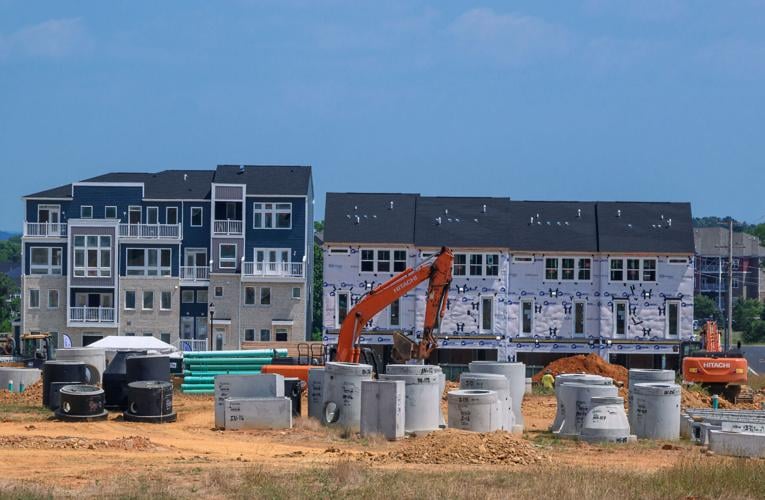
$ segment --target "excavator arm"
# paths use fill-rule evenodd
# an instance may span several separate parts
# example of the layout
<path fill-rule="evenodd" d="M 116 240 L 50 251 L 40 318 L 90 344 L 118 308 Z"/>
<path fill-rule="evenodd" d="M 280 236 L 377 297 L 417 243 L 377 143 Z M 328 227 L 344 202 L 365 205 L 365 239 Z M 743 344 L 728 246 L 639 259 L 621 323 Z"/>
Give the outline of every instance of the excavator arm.
<path fill-rule="evenodd" d="M 377 314 L 423 282 L 429 280 L 426 302 L 426 307 L 422 339 L 415 347 L 413 357 L 426 360 L 436 346 L 434 334 L 438 329 L 446 309 L 449 288 L 452 278 L 453 255 L 450 249 L 443 247 L 439 253 L 414 268 L 409 268 L 365 294 L 349 312 L 341 325 L 339 334 L 336 360 L 347 362 L 359 362 L 360 352 L 358 345 L 358 338 L 365 325 Z"/>

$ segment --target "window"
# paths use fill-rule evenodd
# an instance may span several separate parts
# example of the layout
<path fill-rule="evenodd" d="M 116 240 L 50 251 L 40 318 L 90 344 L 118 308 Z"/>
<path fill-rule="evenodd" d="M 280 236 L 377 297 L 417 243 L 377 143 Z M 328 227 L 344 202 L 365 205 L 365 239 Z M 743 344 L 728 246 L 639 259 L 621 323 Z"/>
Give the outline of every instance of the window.
<path fill-rule="evenodd" d="M 361 250 L 361 272 L 374 272 L 374 250 Z"/>
<path fill-rule="evenodd" d="M 488 254 L 484 257 L 486 257 L 486 267 L 485 276 L 499 276 L 499 254 Z"/>
<path fill-rule="evenodd" d="M 271 337 L 269 329 L 261 329 L 260 332 L 260 341 L 265 342 L 269 342 Z"/>
<path fill-rule="evenodd" d="M 292 203 L 262 203 L 258 202 L 253 204 L 253 229 L 289 229 L 292 227 L 291 223 L 292 207 Z"/>
<path fill-rule="evenodd" d="M 143 303 L 142 308 L 145 310 L 149 310 L 153 309 L 154 294 L 153 291 L 144 291 L 143 294 Z"/>
<path fill-rule="evenodd" d="M 483 255 L 479 254 L 471 254 L 469 259 L 470 263 L 469 269 L 471 276 L 478 276 L 482 275 L 483 261 Z"/>
<path fill-rule="evenodd" d="M 166 224 L 178 224 L 178 208 L 176 207 L 166 207 Z"/>
<path fill-rule="evenodd" d="M 526 335 L 531 335 L 533 332 L 533 323 L 534 307 L 534 303 L 533 299 L 527 299 L 521 301 L 521 334 Z"/>
<path fill-rule="evenodd" d="M 338 327 L 342 324 L 346 317 L 349 309 L 349 292 L 338 292 L 336 298 L 337 296 L 337 325 Z"/>
<path fill-rule="evenodd" d="M 136 307 L 136 295 L 135 291 L 131 290 L 125 290 L 125 303 L 124 308 L 127 310 L 134 310 Z"/>
<path fill-rule="evenodd" d="M 400 326 L 400 299 L 397 299 L 390 304 L 389 309 L 390 313 L 389 322 L 390 327 L 396 327 Z"/>
<path fill-rule="evenodd" d="M 189 303 L 194 303 L 195 299 L 194 298 L 194 291 L 192 290 L 182 290 L 181 295 L 182 303 L 186 304 Z"/>
<path fill-rule="evenodd" d="M 116 219 L 117 217 L 117 207 L 115 206 L 105 206 L 105 218 L 108 219 Z"/>
<path fill-rule="evenodd" d="M 534 260 L 532 256 L 524 255 L 516 255 L 518 256 L 513 256 L 513 263 L 520 264 L 528 264 L 533 263 Z"/>
<path fill-rule="evenodd" d="M 29 292 L 29 307 L 32 308 L 39 308 L 40 306 L 40 300 L 39 289 L 30 289 Z"/>
<path fill-rule="evenodd" d="M 574 302 L 574 307 L 573 330 L 574 335 L 584 335 L 585 331 L 585 316 L 586 304 L 583 300 Z"/>
<path fill-rule="evenodd" d="M 640 259 L 627 259 L 627 281 L 640 281 Z"/>
<path fill-rule="evenodd" d="M 467 273 L 467 254 L 454 254 L 453 269 L 453 275 L 458 276 L 465 276 Z"/>
<path fill-rule="evenodd" d="M 545 258 L 545 280 L 558 280 L 558 258 Z"/>
<path fill-rule="evenodd" d="M 387 250 L 377 250 L 377 272 L 390 272 L 391 269 L 390 264 L 391 251 Z"/>
<path fill-rule="evenodd" d="M 485 333 L 489 333 L 493 332 L 493 307 L 494 301 L 493 297 L 482 297 L 481 302 L 481 331 Z"/>
<path fill-rule="evenodd" d="M 301 297 L 301 288 L 299 287 L 292 287 L 292 293 L 291 295 L 292 299 L 300 299 Z"/>
<path fill-rule="evenodd" d="M 111 277 L 111 236 L 81 235 L 74 236 L 74 277 Z"/>
<path fill-rule="evenodd" d="M 47 275 L 62 275 L 62 249 L 59 247 L 32 247 L 30 250 L 30 274 Z"/>
<path fill-rule="evenodd" d="M 52 289 L 48 291 L 48 308 L 51 309 L 57 309 L 59 306 L 59 294 L 58 290 Z"/>
<path fill-rule="evenodd" d="M 669 336 L 676 337 L 679 335 L 680 329 L 680 315 L 679 310 L 680 304 L 676 301 L 668 301 L 666 305 L 667 307 L 667 332 Z"/>
<path fill-rule="evenodd" d="M 172 295 L 170 291 L 162 291 L 160 298 L 160 310 L 170 310 L 172 305 Z"/>
<path fill-rule="evenodd" d="M 237 251 L 237 244 L 219 244 L 219 267 L 223 269 L 236 269 Z"/>
<path fill-rule="evenodd" d="M 669 264 L 680 264 L 684 265 L 688 264 L 688 259 L 686 258 L 671 258 L 668 260 Z"/>
<path fill-rule="evenodd" d="M 146 212 L 147 210 L 147 224 L 153 224 L 155 225 L 159 223 L 158 217 L 158 213 L 159 213 L 158 207 L 147 207 Z"/>
<path fill-rule="evenodd" d="M 614 309 L 615 313 L 614 324 L 614 334 L 620 336 L 625 336 L 627 329 L 627 311 L 628 303 L 625 301 L 614 301 Z"/>
<path fill-rule="evenodd" d="M 360 250 L 360 266 L 361 272 L 381 272 L 385 273 L 396 272 L 400 272 L 406 269 L 406 262 L 407 256 L 405 250 L 397 250 L 381 249 L 377 250 L 367 249 Z"/>
<path fill-rule="evenodd" d="M 142 218 L 142 211 L 140 206 L 128 206 L 128 224 L 141 224 Z"/>
<path fill-rule="evenodd" d="M 192 207 L 190 212 L 191 216 L 191 220 L 190 225 L 193 227 L 201 227 L 203 224 L 203 207 Z"/>
<path fill-rule="evenodd" d="M 626 281 L 631 282 L 644 281 L 649 282 L 656 281 L 657 277 L 657 260 L 654 258 L 643 259 L 637 258 L 627 258 L 623 259 L 615 258 L 610 260 L 610 281 Z"/>
<path fill-rule="evenodd" d="M 86 347 L 91 344 L 100 340 L 103 339 L 103 335 L 93 334 L 83 334 L 82 337 L 82 347 Z"/>
<path fill-rule="evenodd" d="M 260 290 L 260 299 L 259 301 L 260 305 L 270 305 L 271 303 L 271 291 L 270 287 L 261 287 Z"/>
<path fill-rule="evenodd" d="M 329 254 L 334 255 L 348 255 L 350 252 L 348 248 L 332 248 L 330 249 L 329 250 Z"/>
<path fill-rule="evenodd" d="M 245 299 L 244 301 L 245 305 L 255 305 L 256 299 L 256 291 L 255 287 L 250 286 L 246 286 L 245 289 Z"/>
<path fill-rule="evenodd" d="M 171 341 L 171 334 L 169 333 L 160 333 L 160 340 L 161 340 L 166 343 L 170 343 Z"/>
<path fill-rule="evenodd" d="M 575 280 L 575 258 L 561 258 L 561 280 Z"/>
<path fill-rule="evenodd" d="M 200 304 L 207 304 L 208 300 L 208 290 L 204 289 L 205 290 L 197 290 L 196 293 L 196 302 Z M 220 287 L 221 291 L 221 293 L 220 297 L 224 296 L 223 295 L 223 289 L 224 288 Z"/>
<path fill-rule="evenodd" d="M 656 259 L 643 259 L 642 263 L 643 267 L 643 272 L 642 270 L 643 277 L 643 281 L 650 282 L 656 281 Z"/>
<path fill-rule="evenodd" d="M 145 337 L 152 337 L 153 335 L 153 333 L 151 332 L 144 332 L 143 335 Z"/>
<path fill-rule="evenodd" d="M 623 281 L 623 261 L 620 259 L 612 259 L 610 262 L 610 281 Z"/>
<path fill-rule="evenodd" d="M 590 258 L 578 258 L 577 279 L 580 281 L 590 281 L 591 277 L 591 273 L 592 259 Z"/>
<path fill-rule="evenodd" d="M 127 263 L 126 268 L 128 276 L 171 276 L 171 258 L 172 254 L 171 249 L 167 248 L 160 249 L 152 248 L 129 248 L 127 251 Z"/>
<path fill-rule="evenodd" d="M 394 250 L 393 255 L 393 272 L 403 272 L 406 268 L 406 250 Z"/>
<path fill-rule="evenodd" d="M 224 296 L 224 288 L 221 286 L 218 286 L 214 287 L 214 297 L 217 298 L 223 298 Z"/>
<path fill-rule="evenodd" d="M 131 337 L 135 336 L 135 333 L 133 332 L 127 332 L 126 331 L 125 336 Z"/>
<path fill-rule="evenodd" d="M 93 218 L 93 206 L 84 205 L 80 207 L 80 218 L 86 219 L 90 219 Z"/>
<path fill-rule="evenodd" d="M 288 329 L 281 327 L 277 327 L 275 330 L 275 340 L 278 342 L 284 342 L 288 341 Z"/>
<path fill-rule="evenodd" d="M 255 341 L 255 329 L 250 328 L 246 328 L 244 332 L 244 340 L 247 341 Z"/>

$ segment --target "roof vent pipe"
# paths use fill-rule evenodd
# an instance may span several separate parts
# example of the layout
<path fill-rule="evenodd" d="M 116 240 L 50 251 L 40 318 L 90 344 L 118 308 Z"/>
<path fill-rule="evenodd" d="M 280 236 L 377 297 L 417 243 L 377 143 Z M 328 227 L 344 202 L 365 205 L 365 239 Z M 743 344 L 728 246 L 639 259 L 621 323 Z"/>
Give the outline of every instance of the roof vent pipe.
<path fill-rule="evenodd" d="M 672 225 L 672 220 L 670 217 L 667 221 L 668 227 L 671 227 Z"/>
<path fill-rule="evenodd" d="M 440 225 L 442 221 L 442 218 L 440 216 L 435 219 L 437 225 Z"/>
<path fill-rule="evenodd" d="M 245 171 L 245 167 L 244 165 L 240 165 L 239 168 L 239 172 L 242 173 Z"/>
<path fill-rule="evenodd" d="M 183 178 L 184 181 L 187 181 L 188 179 L 188 174 L 186 173 L 184 173 Z"/>
<path fill-rule="evenodd" d="M 578 208 L 577 211 L 577 218 L 581 218 L 581 208 Z"/>
<path fill-rule="evenodd" d="M 617 217 L 621 217 L 621 211 L 619 208 L 617 211 Z"/>
<path fill-rule="evenodd" d="M 447 215 L 448 215 L 448 208 L 445 208 L 444 210 L 444 214 Z"/>
<path fill-rule="evenodd" d="M 389 204 L 389 210 L 393 210 L 394 206 L 394 201 L 390 201 Z"/>
<path fill-rule="evenodd" d="M 487 208 L 486 204 L 483 204 L 482 207 L 482 213 L 486 213 L 487 212 Z"/>
<path fill-rule="evenodd" d="M 355 224 L 359 224 L 360 222 L 360 218 L 357 214 L 355 217 Z"/>
<path fill-rule="evenodd" d="M 534 224 L 534 217 L 532 216 L 531 215 L 529 224 L 532 225 Z"/>

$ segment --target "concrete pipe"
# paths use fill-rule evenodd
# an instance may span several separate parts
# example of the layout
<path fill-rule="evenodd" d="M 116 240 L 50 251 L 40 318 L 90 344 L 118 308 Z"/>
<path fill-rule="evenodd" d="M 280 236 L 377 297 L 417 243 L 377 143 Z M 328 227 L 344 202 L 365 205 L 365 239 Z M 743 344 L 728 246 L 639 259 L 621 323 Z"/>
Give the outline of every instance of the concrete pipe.
<path fill-rule="evenodd" d="M 559 374 L 555 380 L 555 391 L 557 406 L 554 421 L 550 428 L 551 432 L 559 432 L 565 418 L 565 406 L 560 395 L 561 387 L 567 383 L 583 383 L 591 385 L 612 385 L 614 381 L 610 378 L 591 374 Z"/>
<path fill-rule="evenodd" d="M 628 381 L 628 417 L 630 426 L 634 428 L 636 424 L 635 419 L 633 399 L 633 388 L 635 384 L 642 383 L 664 383 L 673 384 L 675 381 L 675 373 L 673 370 L 651 369 L 630 369 Z"/>
<path fill-rule="evenodd" d="M 475 373 L 466 372 L 461 374 L 460 379 L 460 389 L 476 389 L 491 390 L 497 392 L 497 405 L 498 417 L 501 423 L 501 429 L 511 432 L 515 423 L 515 417 L 512 408 L 512 401 L 509 390 L 509 383 L 505 377 L 499 374 Z"/>
<path fill-rule="evenodd" d="M 593 385 L 585 383 L 581 383 L 569 382 L 562 385 L 560 392 L 560 397 L 565 410 L 564 419 L 559 432 L 557 433 L 560 437 L 575 438 L 579 436 L 585 419 L 591 408 L 591 400 L 593 397 L 612 396 L 618 396 L 618 388 L 612 385 Z"/>
<path fill-rule="evenodd" d="M 55 355 L 55 359 L 59 361 L 78 361 L 94 367 L 97 371 L 97 383 L 101 385 L 106 366 L 106 357 L 105 350 L 101 348 L 82 347 L 84 348 L 65 348 L 57 349 Z"/>
<path fill-rule="evenodd" d="M 440 366 L 436 365 L 414 364 L 390 364 L 385 367 L 386 374 L 416 374 L 436 376 L 439 378 L 439 397 L 444 394 L 446 383 L 446 377 Z M 446 424 L 443 414 L 439 412 L 439 426 L 445 426 Z"/>
<path fill-rule="evenodd" d="M 322 367 L 317 367 L 309 369 L 308 376 L 307 392 L 308 400 L 308 416 L 321 420 L 323 409 L 323 394 L 322 390 L 325 369 Z"/>
<path fill-rule="evenodd" d="M 497 392 L 488 390 L 473 390 L 461 389 L 448 392 L 448 424 L 450 428 L 479 432 L 492 432 L 499 429 L 501 425 L 497 418 Z"/>
<path fill-rule="evenodd" d="M 437 374 L 431 375 L 417 375 L 391 374 L 387 373 L 379 376 L 380 380 L 394 381 L 399 380 L 405 382 L 405 432 L 426 432 L 438 430 L 441 424 L 440 411 L 440 380 Z"/>
<path fill-rule="evenodd" d="M 524 363 L 506 363 L 491 361 L 474 361 L 469 364 L 469 371 L 475 373 L 489 373 L 502 374 L 508 379 L 510 386 L 510 396 L 513 403 L 513 412 L 515 416 L 516 426 L 522 431 L 524 423 L 522 412 L 522 404 L 525 391 L 526 368 Z"/>
<path fill-rule="evenodd" d="M 371 380 L 373 374 L 371 365 L 354 363 L 338 362 L 328 362 L 325 367 L 325 375 L 323 383 L 323 402 L 322 421 L 325 425 L 340 426 L 357 432 L 360 427 L 361 395 L 361 380 Z"/>
<path fill-rule="evenodd" d="M 624 407 L 624 398 L 616 396 L 591 398 L 591 408 L 584 420 L 580 435 L 583 440 L 589 442 L 599 442 L 626 443 L 630 437 L 630 427 Z"/>
<path fill-rule="evenodd" d="M 654 383 L 638 383 L 633 386 L 633 403 L 635 407 L 635 425 L 632 431 L 641 439 L 677 440 L 680 436 L 680 420 L 681 388 L 678 384 Z"/>

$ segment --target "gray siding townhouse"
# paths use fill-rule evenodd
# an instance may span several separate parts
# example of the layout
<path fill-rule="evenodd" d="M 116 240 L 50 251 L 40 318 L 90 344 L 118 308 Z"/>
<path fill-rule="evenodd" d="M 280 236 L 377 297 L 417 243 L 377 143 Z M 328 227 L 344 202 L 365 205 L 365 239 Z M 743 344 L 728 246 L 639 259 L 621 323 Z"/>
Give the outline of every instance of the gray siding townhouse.
<path fill-rule="evenodd" d="M 107 335 L 152 335 L 187 349 L 234 349 L 264 342 L 303 341 L 311 328 L 311 266 L 313 231 L 313 191 L 310 167 L 288 166 L 221 166 L 214 170 L 171 170 L 154 173 L 111 173 L 32 194 L 24 198 L 22 332 L 52 332 L 57 344 L 86 345 Z"/>
<path fill-rule="evenodd" d="M 463 364 L 473 359 L 518 359 L 537 366 L 564 355 L 595 352 L 602 357 L 634 366 L 673 366 L 682 341 L 692 337 L 693 277 L 693 248 L 690 205 L 680 203 L 580 202 L 512 201 L 505 198 L 456 197 L 428 197 L 411 194 L 328 193 L 327 198 L 324 243 L 324 339 L 335 343 L 338 324 L 363 293 L 407 267 L 415 265 L 443 246 L 451 247 L 455 256 L 448 308 L 441 327 L 437 362 Z M 416 340 L 421 333 L 426 285 L 422 285 L 370 322 L 362 340 L 369 344 L 392 343 L 390 332 L 399 331 Z"/>

